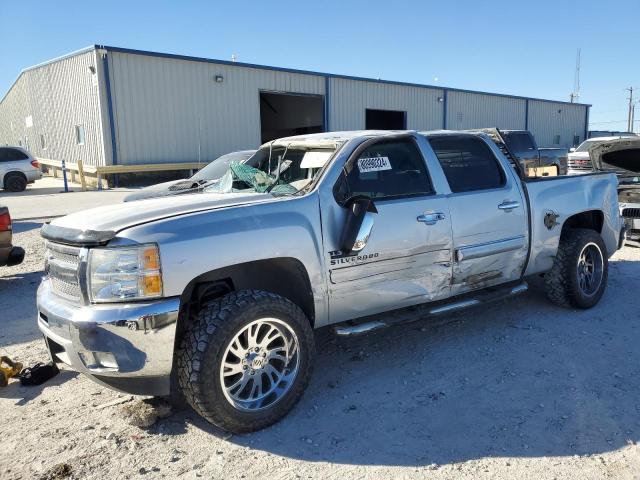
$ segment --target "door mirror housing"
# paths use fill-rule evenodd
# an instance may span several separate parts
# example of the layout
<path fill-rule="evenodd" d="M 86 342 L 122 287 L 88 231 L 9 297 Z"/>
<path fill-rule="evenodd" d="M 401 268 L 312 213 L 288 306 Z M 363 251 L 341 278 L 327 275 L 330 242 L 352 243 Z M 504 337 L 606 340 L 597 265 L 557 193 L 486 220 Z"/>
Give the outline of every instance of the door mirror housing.
<path fill-rule="evenodd" d="M 360 195 L 352 197 L 345 201 L 343 206 L 348 211 L 347 216 L 340 240 L 339 245 L 343 254 L 349 254 L 363 250 L 366 245 L 372 230 L 374 222 L 373 214 L 378 212 L 372 200 L 369 196 Z"/>
<path fill-rule="evenodd" d="M 575 149 L 577 148 L 573 147 L 569 149 L 569 152 L 574 152 L 577 150 Z"/>

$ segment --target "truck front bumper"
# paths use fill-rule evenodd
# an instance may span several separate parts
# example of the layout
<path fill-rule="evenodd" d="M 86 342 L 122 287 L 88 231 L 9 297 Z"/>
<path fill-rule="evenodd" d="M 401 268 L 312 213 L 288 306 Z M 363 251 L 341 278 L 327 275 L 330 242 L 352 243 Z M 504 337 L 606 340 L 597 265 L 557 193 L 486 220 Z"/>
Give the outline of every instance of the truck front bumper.
<path fill-rule="evenodd" d="M 53 361 L 57 363 L 62 362 L 78 372 L 86 374 L 95 381 L 114 389 L 130 394 L 160 396 L 169 394 L 176 328 L 180 303 L 177 297 L 141 303 L 86 305 L 71 304 L 53 293 L 48 279 L 44 279 L 39 288 L 37 296 L 38 326 L 43 334 Z"/>

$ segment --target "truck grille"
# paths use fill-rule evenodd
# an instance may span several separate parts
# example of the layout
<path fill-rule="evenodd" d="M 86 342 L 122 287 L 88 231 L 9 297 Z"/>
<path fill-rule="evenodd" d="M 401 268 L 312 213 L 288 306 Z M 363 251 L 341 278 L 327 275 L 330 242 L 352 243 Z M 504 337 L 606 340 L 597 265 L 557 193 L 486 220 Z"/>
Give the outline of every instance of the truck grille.
<path fill-rule="evenodd" d="M 622 216 L 626 218 L 636 218 L 640 219 L 640 208 L 624 208 L 622 212 Z"/>
<path fill-rule="evenodd" d="M 567 163 L 568 167 L 574 170 L 592 170 L 591 160 L 571 160 L 571 159 L 567 161 Z"/>
<path fill-rule="evenodd" d="M 46 243 L 47 253 L 45 269 L 49 276 L 53 292 L 58 295 L 69 300 L 79 302 L 83 299 L 79 281 L 79 262 L 80 248 L 48 242 Z"/>

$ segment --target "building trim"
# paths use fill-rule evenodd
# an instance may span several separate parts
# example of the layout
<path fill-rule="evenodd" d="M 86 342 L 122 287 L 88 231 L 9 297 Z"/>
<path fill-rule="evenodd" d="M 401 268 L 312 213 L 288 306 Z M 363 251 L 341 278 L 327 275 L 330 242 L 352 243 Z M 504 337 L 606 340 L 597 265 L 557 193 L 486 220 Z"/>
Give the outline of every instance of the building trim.
<path fill-rule="evenodd" d="M 426 84 L 413 83 L 407 82 L 377 79 L 312 71 L 247 63 L 230 61 L 183 55 L 148 51 L 101 45 L 97 45 L 94 47 L 118 53 L 124 53 L 138 55 L 172 59 L 231 66 L 257 69 L 316 76 L 357 81 L 361 81 L 373 83 L 443 90 L 443 87 Z M 453 92 L 457 92 L 486 95 L 490 96 L 515 99 L 533 100 L 543 102 L 581 106 L 591 106 L 590 104 L 574 103 L 563 101 L 488 92 L 446 87 L 444 88 Z"/>
<path fill-rule="evenodd" d="M 588 136 L 589 124 L 589 118 L 590 108 L 588 107 L 586 108 L 585 119 L 585 123 L 584 140 L 587 140 Z"/>
<path fill-rule="evenodd" d="M 443 91 L 443 126 L 442 128 L 446 130 L 447 128 L 447 109 L 448 89 L 444 88 L 446 89 L 441 90 Z"/>
<path fill-rule="evenodd" d="M 110 77 L 108 54 L 107 52 L 102 54 L 105 83 L 105 89 L 107 104 L 107 110 L 109 122 L 111 140 L 112 150 L 112 165 L 118 165 L 117 149 L 115 125 L 113 107 Z"/>
<path fill-rule="evenodd" d="M 330 129 L 330 123 L 329 119 L 330 107 L 330 92 L 331 84 L 330 86 L 331 80 L 329 76 L 325 76 L 325 80 L 324 111 L 324 131 L 329 133 Z"/>

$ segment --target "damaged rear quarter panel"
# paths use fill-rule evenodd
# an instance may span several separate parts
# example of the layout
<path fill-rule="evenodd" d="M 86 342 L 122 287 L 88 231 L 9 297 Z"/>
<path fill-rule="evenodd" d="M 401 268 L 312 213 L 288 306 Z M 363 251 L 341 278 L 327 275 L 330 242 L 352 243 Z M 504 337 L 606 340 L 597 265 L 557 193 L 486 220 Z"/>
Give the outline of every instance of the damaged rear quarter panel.
<path fill-rule="evenodd" d="M 570 216 L 589 211 L 602 211 L 604 219 L 601 235 L 606 246 L 609 256 L 616 252 L 619 232 L 621 227 L 617 197 L 617 180 L 614 174 L 601 173 L 584 175 L 552 177 L 540 180 L 526 182 L 531 209 L 532 235 L 530 260 L 524 275 L 532 275 L 548 271 L 552 266 L 558 247 L 563 224 Z M 545 219 L 549 214 L 557 215 L 555 225 L 548 229 L 550 223 L 548 218 L 545 226 Z"/>

